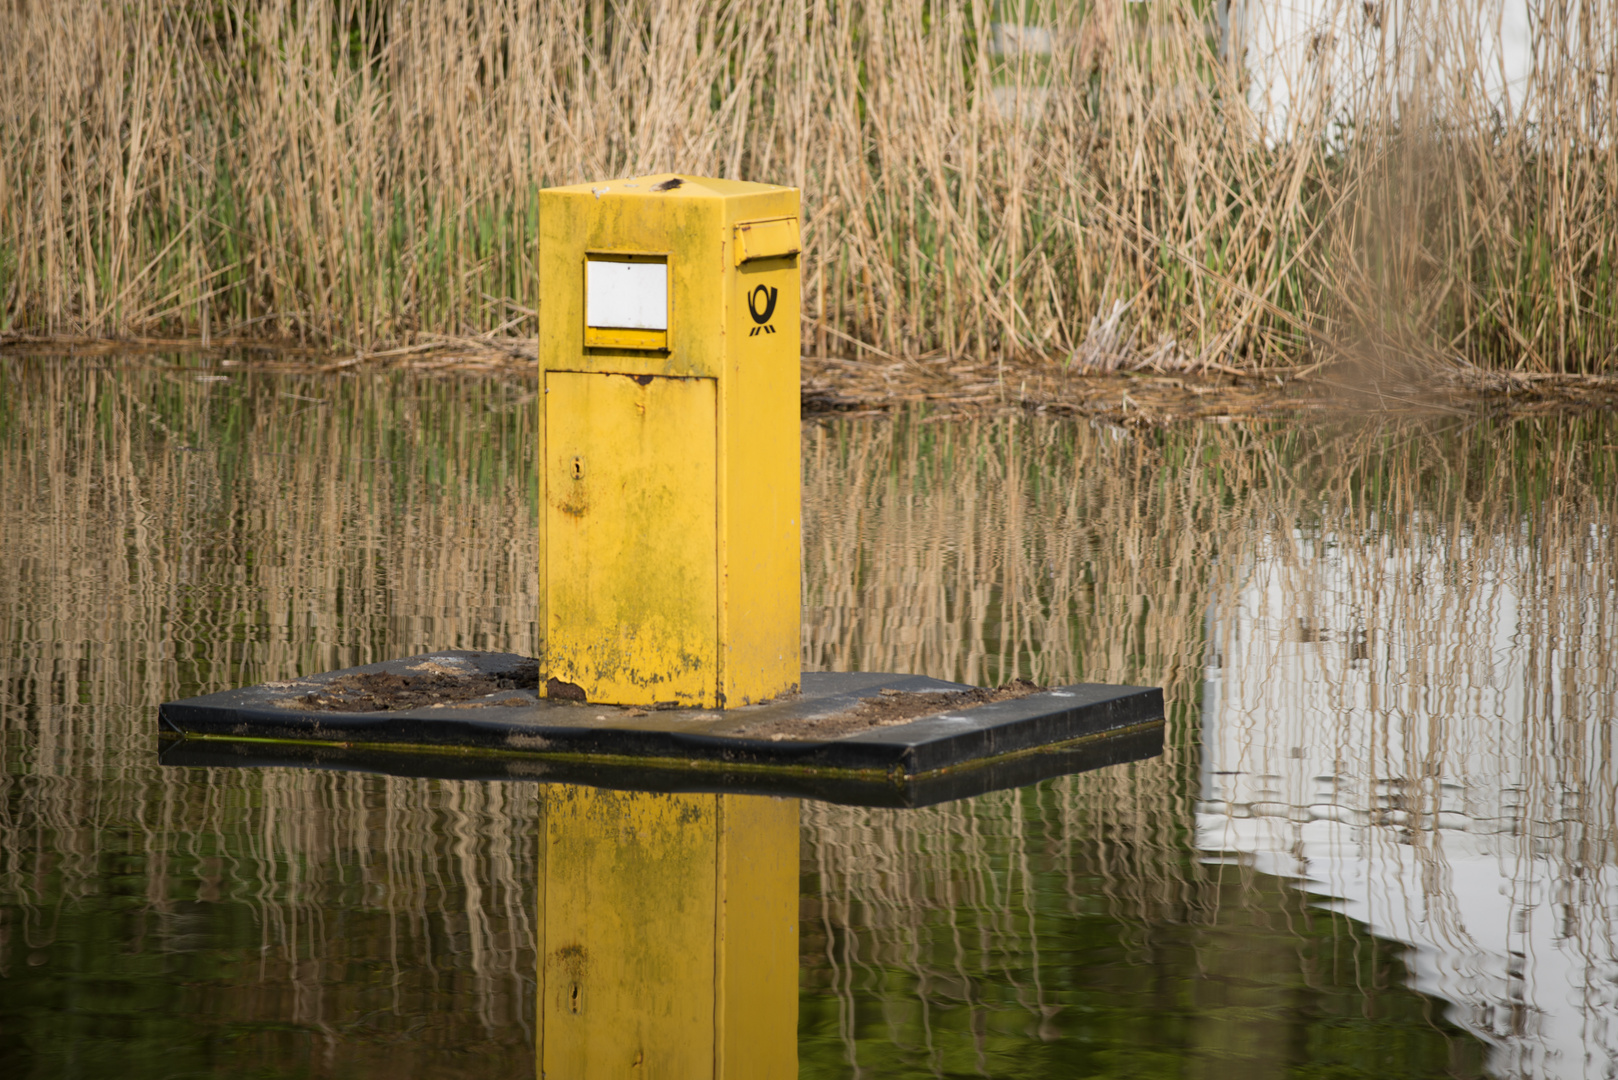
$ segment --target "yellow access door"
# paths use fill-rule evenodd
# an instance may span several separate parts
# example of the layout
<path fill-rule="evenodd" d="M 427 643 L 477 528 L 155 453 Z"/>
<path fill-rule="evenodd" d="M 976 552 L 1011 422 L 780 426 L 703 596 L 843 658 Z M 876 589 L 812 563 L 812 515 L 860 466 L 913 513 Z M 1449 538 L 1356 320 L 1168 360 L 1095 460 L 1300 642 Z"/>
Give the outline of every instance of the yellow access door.
<path fill-rule="evenodd" d="M 642 701 L 700 705 L 712 700 L 717 683 L 716 448 L 716 382 L 707 378 L 552 371 L 545 374 L 545 579 L 548 583 L 546 631 L 550 695 L 600 701 Z"/>

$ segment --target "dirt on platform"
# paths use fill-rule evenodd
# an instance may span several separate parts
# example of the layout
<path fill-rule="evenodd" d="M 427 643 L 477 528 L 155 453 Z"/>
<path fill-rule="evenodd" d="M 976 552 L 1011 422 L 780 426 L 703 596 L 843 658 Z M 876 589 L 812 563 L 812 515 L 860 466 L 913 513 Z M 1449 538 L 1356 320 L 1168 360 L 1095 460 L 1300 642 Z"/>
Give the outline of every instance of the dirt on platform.
<path fill-rule="evenodd" d="M 406 710 L 465 703 L 506 690 L 535 689 L 538 685 L 538 662 L 534 661 L 497 674 L 470 672 L 428 661 L 414 666 L 410 675 L 385 672 L 344 675 L 307 694 L 282 700 L 281 705 L 302 710 L 356 713 Z M 532 704 L 529 698 L 515 697 L 508 699 L 497 699 L 487 704 L 518 706 Z"/>
<path fill-rule="evenodd" d="M 946 712 L 960 712 L 986 703 L 1018 699 L 1049 688 L 1025 680 L 1017 680 L 998 687 L 949 692 L 915 692 L 883 690 L 876 696 L 863 698 L 854 706 L 836 713 L 813 717 L 796 717 L 765 721 L 735 729 L 731 734 L 774 741 L 832 739 L 875 728 L 898 725 L 920 718 Z"/>

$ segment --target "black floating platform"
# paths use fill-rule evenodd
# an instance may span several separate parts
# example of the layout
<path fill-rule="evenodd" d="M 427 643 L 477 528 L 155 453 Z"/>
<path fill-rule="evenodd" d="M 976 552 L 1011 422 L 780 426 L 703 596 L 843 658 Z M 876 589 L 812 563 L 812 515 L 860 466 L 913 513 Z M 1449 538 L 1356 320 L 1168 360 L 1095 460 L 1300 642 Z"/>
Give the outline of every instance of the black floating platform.
<path fill-rule="evenodd" d="M 535 689 L 501 690 L 471 701 L 394 711 L 340 712 L 300 708 L 300 700 L 342 676 L 378 673 L 412 675 L 426 669 L 499 676 L 534 662 L 512 654 L 450 650 L 166 703 L 159 708 L 162 763 L 177 766 L 295 766 L 462 779 L 528 779 L 640 790 L 753 792 L 865 805 L 917 806 L 1157 755 L 1162 749 L 1163 697 L 1157 688 L 1086 684 L 1068 686 L 824 739 L 750 737 L 736 733 L 842 712 L 884 690 L 912 693 L 963 691 L 971 687 L 918 676 L 871 673 L 803 673 L 800 694 L 788 700 L 727 710 L 672 709 L 642 712 L 539 698 Z"/>

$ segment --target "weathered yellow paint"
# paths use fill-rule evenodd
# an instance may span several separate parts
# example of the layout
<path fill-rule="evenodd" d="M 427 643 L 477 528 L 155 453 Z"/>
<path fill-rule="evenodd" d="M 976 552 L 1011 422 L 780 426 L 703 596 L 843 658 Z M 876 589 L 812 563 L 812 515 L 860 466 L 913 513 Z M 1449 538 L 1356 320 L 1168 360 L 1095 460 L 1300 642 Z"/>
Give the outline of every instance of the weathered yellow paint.
<path fill-rule="evenodd" d="M 589 701 L 643 705 L 666 701 L 709 707 L 753 703 L 796 689 L 800 669 L 799 354 L 798 193 L 795 189 L 740 182 L 662 175 L 545 190 L 540 197 L 539 355 L 544 383 L 541 551 L 546 677 L 575 685 Z M 667 261 L 667 332 L 585 326 L 584 266 L 591 257 Z M 599 384 L 560 378 L 563 373 L 651 377 L 650 388 L 666 380 L 711 380 L 713 410 L 700 430 L 686 392 L 644 394 L 645 415 L 608 415 L 637 405 L 629 396 L 586 390 Z M 611 494 L 587 477 L 594 501 L 578 502 L 570 475 L 558 466 L 581 440 L 591 440 L 592 454 L 635 462 L 614 473 L 622 487 Z M 699 582 L 686 559 L 699 543 L 709 555 L 715 593 L 709 605 L 693 596 Z M 688 459 L 707 453 L 713 451 L 713 481 L 705 491 Z M 624 559 L 655 549 L 672 554 L 675 584 L 666 584 L 664 559 Z M 694 644 L 697 624 L 711 612 L 706 646 Z M 608 512 L 620 518 L 609 526 L 599 520 Z"/>
<path fill-rule="evenodd" d="M 547 675 L 586 688 L 592 700 L 707 704 L 715 691 L 717 572 L 714 556 L 716 513 L 715 380 L 551 371 L 545 374 L 546 460 Z"/>
<path fill-rule="evenodd" d="M 542 1078 L 634 1077 L 730 1080 L 788 1080 L 796 1076 L 798 803 L 761 797 L 632 793 L 555 785 L 546 788 L 539 858 L 538 1074 Z"/>

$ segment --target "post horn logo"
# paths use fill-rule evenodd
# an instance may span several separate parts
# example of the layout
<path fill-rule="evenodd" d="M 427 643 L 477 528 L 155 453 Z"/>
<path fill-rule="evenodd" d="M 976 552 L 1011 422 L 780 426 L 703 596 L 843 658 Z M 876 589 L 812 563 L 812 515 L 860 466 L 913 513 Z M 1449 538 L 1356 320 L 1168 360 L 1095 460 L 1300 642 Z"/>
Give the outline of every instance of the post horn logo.
<path fill-rule="evenodd" d="M 778 289 L 760 285 L 746 295 L 751 316 L 756 325 L 751 330 L 749 336 L 756 336 L 761 333 L 772 334 L 776 332 L 773 326 L 769 324 L 774 312 L 778 295 Z"/>

